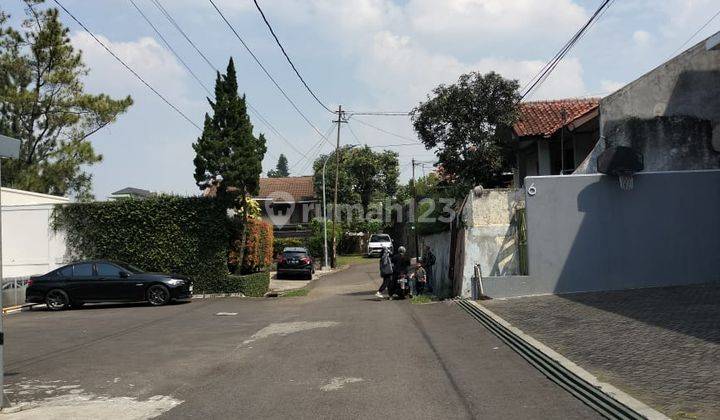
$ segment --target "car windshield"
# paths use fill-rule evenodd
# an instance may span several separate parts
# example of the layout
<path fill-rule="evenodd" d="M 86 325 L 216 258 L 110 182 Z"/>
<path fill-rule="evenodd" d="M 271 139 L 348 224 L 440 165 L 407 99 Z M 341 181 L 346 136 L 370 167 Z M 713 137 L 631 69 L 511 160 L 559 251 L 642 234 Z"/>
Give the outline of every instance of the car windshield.
<path fill-rule="evenodd" d="M 113 263 L 130 272 L 134 274 L 139 274 L 144 272 L 144 271 L 137 267 L 133 265 L 127 263 L 121 262 L 113 262 Z"/>
<path fill-rule="evenodd" d="M 390 242 L 390 238 L 389 235 L 381 235 L 375 234 L 377 235 L 372 235 L 370 239 L 370 242 Z"/>
<path fill-rule="evenodd" d="M 290 252 L 284 252 L 283 255 L 286 259 L 295 258 L 299 258 L 306 257 L 307 255 L 307 253 L 299 251 L 294 251 Z"/>

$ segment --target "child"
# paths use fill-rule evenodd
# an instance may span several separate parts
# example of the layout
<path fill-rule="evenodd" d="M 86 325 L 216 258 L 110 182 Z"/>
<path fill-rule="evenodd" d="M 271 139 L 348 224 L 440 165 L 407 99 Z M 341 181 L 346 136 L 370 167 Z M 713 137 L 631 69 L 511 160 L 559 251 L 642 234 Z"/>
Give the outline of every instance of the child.
<path fill-rule="evenodd" d="M 426 289 L 427 285 L 427 273 L 423 266 L 423 261 L 419 260 L 416 265 L 415 273 L 413 274 L 415 286 L 415 294 L 420 295 Z"/>

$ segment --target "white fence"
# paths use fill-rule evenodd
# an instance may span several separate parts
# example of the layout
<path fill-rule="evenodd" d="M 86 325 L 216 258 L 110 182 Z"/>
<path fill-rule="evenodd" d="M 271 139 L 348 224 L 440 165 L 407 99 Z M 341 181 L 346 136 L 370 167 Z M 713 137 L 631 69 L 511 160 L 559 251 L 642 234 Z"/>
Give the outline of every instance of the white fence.
<path fill-rule="evenodd" d="M 54 206 L 50 203 L 41 205 L 30 205 L 2 206 L 2 232 L 3 278 L 2 286 L 4 306 L 24 302 L 24 284 L 30 276 L 46 273 L 64 264 L 66 253 L 65 241 L 62 233 L 55 233 L 50 225 L 50 217 Z"/>

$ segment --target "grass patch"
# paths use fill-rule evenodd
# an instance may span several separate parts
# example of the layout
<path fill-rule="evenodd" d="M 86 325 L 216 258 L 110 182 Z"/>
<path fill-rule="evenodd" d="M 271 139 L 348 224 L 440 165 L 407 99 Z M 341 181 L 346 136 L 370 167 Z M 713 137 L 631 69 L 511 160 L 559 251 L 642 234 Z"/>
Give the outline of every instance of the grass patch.
<path fill-rule="evenodd" d="M 425 304 L 430 303 L 433 301 L 433 297 L 431 295 L 427 295 L 423 294 L 424 295 L 415 296 L 411 299 L 411 303 L 414 304 Z"/>
<path fill-rule="evenodd" d="M 298 297 L 307 296 L 309 292 L 309 289 L 305 288 L 300 288 L 302 289 L 292 290 L 282 294 L 281 297 Z"/>
<path fill-rule="evenodd" d="M 367 258 L 363 255 L 337 255 L 337 266 L 348 265 L 354 265 L 363 264 L 378 263 L 378 258 Z"/>

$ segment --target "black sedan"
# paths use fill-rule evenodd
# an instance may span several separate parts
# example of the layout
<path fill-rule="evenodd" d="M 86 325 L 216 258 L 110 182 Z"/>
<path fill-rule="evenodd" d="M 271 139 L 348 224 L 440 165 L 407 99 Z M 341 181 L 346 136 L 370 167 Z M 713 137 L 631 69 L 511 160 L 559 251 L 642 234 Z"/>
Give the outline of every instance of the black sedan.
<path fill-rule="evenodd" d="M 163 305 L 174 300 L 185 300 L 192 297 L 192 285 L 191 280 L 184 276 L 145 272 L 129 264 L 115 261 L 97 260 L 99 261 L 85 261 L 67 265 L 42 276 L 32 277 L 28 282 L 26 293 L 26 303 L 45 303 L 50 310 L 61 310 L 70 307 L 78 307 L 91 302 L 137 302 L 146 301 L 155 306 Z"/>
<path fill-rule="evenodd" d="M 278 259 L 277 266 L 277 277 L 280 278 L 289 274 L 300 274 L 307 279 L 312 279 L 314 272 L 314 263 L 306 248 L 300 247 L 286 247 Z"/>

